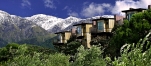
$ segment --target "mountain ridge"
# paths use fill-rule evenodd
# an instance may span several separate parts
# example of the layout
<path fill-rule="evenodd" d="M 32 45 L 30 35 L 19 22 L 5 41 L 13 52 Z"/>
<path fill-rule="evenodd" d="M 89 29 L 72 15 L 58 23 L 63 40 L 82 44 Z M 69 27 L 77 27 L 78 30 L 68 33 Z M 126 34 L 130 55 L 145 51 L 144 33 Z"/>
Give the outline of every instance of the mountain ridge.
<path fill-rule="evenodd" d="M 6 17 L 8 16 L 12 18 L 16 18 L 16 17 L 28 20 L 35 24 L 36 25 L 40 26 L 41 27 L 51 33 L 54 33 L 62 31 L 70 30 L 73 26 L 72 25 L 84 22 L 92 23 L 91 19 L 92 20 L 93 19 L 97 19 L 101 17 L 101 16 L 95 16 L 93 17 L 84 19 L 71 16 L 68 17 L 63 19 L 64 18 L 59 18 L 54 16 L 43 14 L 37 14 L 30 17 L 22 17 L 14 15 L 10 15 L 10 14 L 4 11 L 0 10 L 0 18 L 2 13 L 4 14 L 4 13 L 7 15 L 2 15 Z M 114 16 L 112 15 L 102 15 L 102 18 L 103 17 L 114 18 Z"/>
<path fill-rule="evenodd" d="M 39 26 L 35 23 L 31 21 L 21 17 L 15 15 L 11 15 L 8 13 L 4 11 L 0 11 L 0 47 L 4 46 L 8 43 L 17 42 L 18 44 L 18 42 L 23 44 L 26 43 L 38 45 L 39 43 L 39 45 L 43 43 L 47 40 L 52 38 L 51 34 L 47 31 L 41 27 Z M 48 44 L 52 45 L 51 42 Z M 26 42 L 27 41 L 29 42 Z"/>
<path fill-rule="evenodd" d="M 46 30 L 52 33 L 63 31 L 67 31 L 68 30 L 69 31 L 73 26 L 72 25 L 84 22 L 91 23 L 92 23 L 92 19 L 97 19 L 101 17 L 102 16 L 97 16 L 89 18 L 83 19 L 71 16 L 68 17 L 63 19 L 64 18 L 59 18 L 54 16 L 42 14 L 36 14 L 38 15 L 34 15 L 30 17 L 24 17 L 28 20 L 30 20 L 34 22 L 38 25 L 45 29 Z M 112 15 L 103 15 L 102 17 L 114 18 L 114 16 Z"/>
<path fill-rule="evenodd" d="M 30 17 L 26 17 L 27 20 L 30 20 L 34 22 L 38 25 L 45 29 L 46 30 L 52 33 L 59 32 L 57 31 L 62 31 L 68 27 L 73 23 L 79 22 L 81 19 L 80 18 L 72 17 L 72 16 L 65 18 L 65 19 L 52 16 L 48 15 L 40 14 L 36 14 L 38 15 L 34 15 Z"/>

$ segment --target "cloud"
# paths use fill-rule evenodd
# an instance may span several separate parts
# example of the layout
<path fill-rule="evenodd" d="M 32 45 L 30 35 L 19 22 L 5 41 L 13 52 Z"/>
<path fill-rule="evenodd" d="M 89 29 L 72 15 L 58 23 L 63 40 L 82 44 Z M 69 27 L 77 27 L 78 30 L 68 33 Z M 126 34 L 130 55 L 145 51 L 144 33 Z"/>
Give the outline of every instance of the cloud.
<path fill-rule="evenodd" d="M 151 0 L 136 0 L 138 1 L 134 0 L 116 0 L 114 5 L 112 5 L 108 3 L 102 3 L 98 4 L 96 3 L 92 3 L 84 2 L 84 6 L 80 14 L 81 16 L 86 17 L 90 17 L 100 15 L 102 15 L 106 12 L 111 12 L 113 14 L 117 14 L 125 16 L 123 15 L 125 14 L 120 11 L 124 10 L 128 10 L 130 8 L 147 8 L 148 5 L 151 5 Z"/>
<path fill-rule="evenodd" d="M 106 3 L 100 4 L 92 3 L 87 6 L 84 6 L 81 12 L 81 15 L 85 17 L 90 17 L 104 14 L 105 11 L 108 11 L 106 10 L 110 8 L 110 4 Z M 84 4 L 85 4 L 85 3 L 84 2 Z"/>
<path fill-rule="evenodd" d="M 73 9 L 68 6 L 66 6 L 61 10 L 67 10 L 67 14 L 70 16 L 79 17 L 79 14 L 76 12 L 71 10 Z"/>
<path fill-rule="evenodd" d="M 108 8 L 111 6 L 111 5 L 107 3 L 103 3 L 102 6 Z"/>
<path fill-rule="evenodd" d="M 68 10 L 69 8 L 70 7 L 66 6 L 62 9 L 64 10 Z"/>
<path fill-rule="evenodd" d="M 74 12 L 69 12 L 68 15 L 70 16 L 79 17 L 78 13 Z"/>
<path fill-rule="evenodd" d="M 111 11 L 112 14 L 118 14 L 123 15 L 125 14 L 120 11 L 125 10 L 126 10 L 130 8 L 147 8 L 148 5 L 151 4 L 151 0 L 141 0 L 137 1 L 129 0 L 120 0 L 118 1 L 117 2 L 116 0 L 115 5 Z"/>
<path fill-rule="evenodd" d="M 30 1 L 26 0 L 22 0 L 22 4 L 21 2 L 22 7 L 29 7 L 29 9 L 31 5 Z"/>
<path fill-rule="evenodd" d="M 52 8 L 50 9 L 56 8 L 54 4 L 53 0 L 44 0 L 44 3 L 45 7 Z"/>

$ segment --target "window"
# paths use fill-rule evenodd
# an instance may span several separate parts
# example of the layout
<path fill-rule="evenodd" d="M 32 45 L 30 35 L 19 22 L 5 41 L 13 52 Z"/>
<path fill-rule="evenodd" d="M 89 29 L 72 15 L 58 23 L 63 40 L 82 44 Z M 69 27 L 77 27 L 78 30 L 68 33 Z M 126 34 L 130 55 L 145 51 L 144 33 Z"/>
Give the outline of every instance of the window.
<path fill-rule="evenodd" d="M 128 19 L 129 21 L 134 13 L 131 13 L 127 14 L 127 16 Z"/>
<path fill-rule="evenodd" d="M 99 21 L 98 24 L 98 30 L 104 30 L 104 22 Z"/>
<path fill-rule="evenodd" d="M 61 34 L 58 34 L 58 39 L 61 40 Z"/>
<path fill-rule="evenodd" d="M 61 43 L 62 43 L 62 35 L 60 34 L 58 34 L 58 42 Z"/>
<path fill-rule="evenodd" d="M 82 33 L 82 29 L 81 26 L 78 26 L 77 29 L 77 33 L 80 34 Z"/>

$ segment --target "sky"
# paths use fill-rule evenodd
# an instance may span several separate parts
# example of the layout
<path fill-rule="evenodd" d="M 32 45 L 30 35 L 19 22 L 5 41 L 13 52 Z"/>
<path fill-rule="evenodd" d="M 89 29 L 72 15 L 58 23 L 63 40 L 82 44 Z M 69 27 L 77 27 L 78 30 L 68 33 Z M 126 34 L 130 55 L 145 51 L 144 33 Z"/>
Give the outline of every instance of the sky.
<path fill-rule="evenodd" d="M 2 10 L 9 13 L 10 14 L 19 16 L 24 17 L 29 17 L 38 14 L 43 14 L 55 16 L 61 18 L 66 18 L 70 16 L 72 16 L 80 18 L 86 18 L 95 16 L 108 15 L 112 15 L 117 14 L 122 15 L 124 14 L 120 12 L 123 10 L 126 10 L 130 8 L 147 8 L 149 4 L 150 6 L 151 4 L 151 0 L 0 0 L 0 10 Z"/>

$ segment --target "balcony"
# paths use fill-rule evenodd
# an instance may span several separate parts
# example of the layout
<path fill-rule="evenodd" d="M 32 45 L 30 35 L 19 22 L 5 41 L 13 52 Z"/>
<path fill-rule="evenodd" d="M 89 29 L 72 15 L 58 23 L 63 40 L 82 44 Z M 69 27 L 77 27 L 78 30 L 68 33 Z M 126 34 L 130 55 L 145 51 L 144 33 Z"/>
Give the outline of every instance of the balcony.
<path fill-rule="evenodd" d="M 111 32 L 113 30 L 111 29 L 108 28 L 107 30 L 106 28 L 104 32 Z"/>
<path fill-rule="evenodd" d="M 97 28 L 93 27 L 91 29 L 91 34 L 95 34 L 103 32 L 111 32 L 113 30 L 108 28 L 109 29 L 99 30 Z"/>
<path fill-rule="evenodd" d="M 82 39 L 84 37 L 83 34 L 84 33 L 80 33 L 78 34 L 77 35 L 77 39 Z"/>

